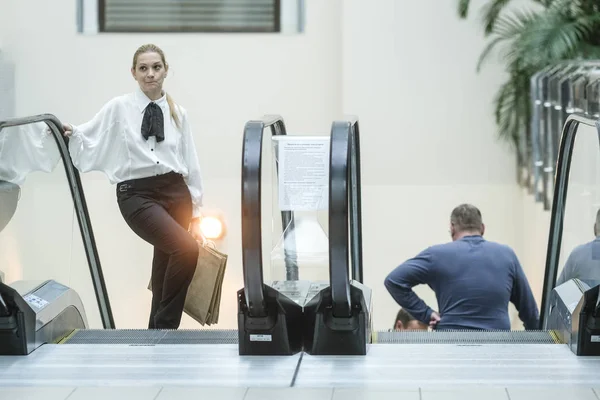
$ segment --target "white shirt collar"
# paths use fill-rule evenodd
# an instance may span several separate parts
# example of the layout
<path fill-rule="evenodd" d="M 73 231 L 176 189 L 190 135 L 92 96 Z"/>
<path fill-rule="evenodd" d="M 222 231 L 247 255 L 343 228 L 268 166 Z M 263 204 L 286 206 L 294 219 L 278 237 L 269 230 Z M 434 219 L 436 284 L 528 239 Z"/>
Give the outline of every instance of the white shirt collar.
<path fill-rule="evenodd" d="M 144 112 L 145 108 L 149 105 L 148 104 L 152 102 L 141 89 L 141 88 L 138 87 L 135 92 L 135 96 L 136 102 L 139 108 L 140 112 Z M 166 102 L 166 92 L 163 92 L 163 96 L 160 98 L 154 101 L 154 102 L 162 108 L 162 107 Z"/>

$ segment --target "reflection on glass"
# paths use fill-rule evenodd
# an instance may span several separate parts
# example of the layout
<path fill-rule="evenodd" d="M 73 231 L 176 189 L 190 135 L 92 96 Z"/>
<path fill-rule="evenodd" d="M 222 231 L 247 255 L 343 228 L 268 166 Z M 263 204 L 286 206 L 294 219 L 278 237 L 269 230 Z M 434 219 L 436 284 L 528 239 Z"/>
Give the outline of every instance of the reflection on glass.
<path fill-rule="evenodd" d="M 579 125 L 574 144 L 569 175 L 559 262 L 556 286 L 574 278 L 578 278 L 586 280 L 600 280 L 600 190 L 600 149 L 598 133 L 595 127 Z"/>
<path fill-rule="evenodd" d="M 83 302 L 90 328 L 102 328 L 99 311 L 76 216 L 74 212 L 73 201 L 66 174 L 62 164 L 60 152 L 55 139 L 44 122 L 0 129 L 0 269 L 5 273 L 5 282 L 14 287 L 33 287 L 47 280 L 54 280 L 75 290 Z"/>
<path fill-rule="evenodd" d="M 587 242 L 576 247 L 569 255 L 564 265 L 556 284 L 558 286 L 571 279 L 576 278 L 583 280 L 600 280 L 600 211 L 599 209 L 594 226 L 594 234 L 595 238 Z"/>
<path fill-rule="evenodd" d="M 60 159 L 60 154 L 53 137 L 47 132 L 45 123 L 32 124 L 7 128 L 0 130 L 0 232 L 8 225 L 16 210 L 22 186 L 29 174 L 35 171 L 52 172 Z"/>

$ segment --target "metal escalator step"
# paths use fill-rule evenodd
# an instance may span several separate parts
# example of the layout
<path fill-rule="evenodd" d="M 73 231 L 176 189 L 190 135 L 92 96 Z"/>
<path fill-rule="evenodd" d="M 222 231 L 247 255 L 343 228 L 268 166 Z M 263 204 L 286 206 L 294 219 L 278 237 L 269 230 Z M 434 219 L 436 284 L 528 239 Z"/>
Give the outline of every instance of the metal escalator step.
<path fill-rule="evenodd" d="M 141 329 L 91 330 L 89 330 L 79 330 L 63 341 L 62 344 L 116 344 L 139 345 L 176 344 L 238 344 L 237 330 L 145 330 Z"/>
<path fill-rule="evenodd" d="M 549 331 L 435 331 L 431 332 L 421 331 L 396 331 L 394 332 L 384 331 L 374 332 L 373 339 L 373 343 L 386 344 L 462 344 L 467 345 L 490 344 L 556 344 L 560 343 L 556 335 Z"/>
<path fill-rule="evenodd" d="M 160 344 L 193 344 L 199 341 L 203 344 L 238 344 L 238 330 L 178 330 L 176 331 L 167 331 L 164 337 L 160 340 Z"/>
<path fill-rule="evenodd" d="M 77 330 L 59 343 L 64 344 L 117 344 L 140 345 L 175 344 L 238 344 L 238 330 L 145 330 L 141 329 L 93 330 Z M 455 344 L 470 345 L 493 344 L 556 344 L 561 343 L 557 335 L 550 331 L 435 331 L 431 332 L 419 331 L 401 331 L 397 332 L 383 331 L 373 332 L 373 343 L 384 344 Z"/>

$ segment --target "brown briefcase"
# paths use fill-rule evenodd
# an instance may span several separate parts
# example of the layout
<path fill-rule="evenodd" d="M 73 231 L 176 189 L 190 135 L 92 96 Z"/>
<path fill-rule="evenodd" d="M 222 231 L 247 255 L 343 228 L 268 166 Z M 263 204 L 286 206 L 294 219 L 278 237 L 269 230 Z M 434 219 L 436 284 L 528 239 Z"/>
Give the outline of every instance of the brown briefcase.
<path fill-rule="evenodd" d="M 198 241 L 199 249 L 199 254 L 195 272 L 188 290 L 183 311 L 202 325 L 210 325 L 218 323 L 219 312 L 221 297 L 221 293 L 228 256 L 216 249 L 213 242 L 208 241 L 204 244 Z M 147 287 L 151 291 L 151 281 Z"/>

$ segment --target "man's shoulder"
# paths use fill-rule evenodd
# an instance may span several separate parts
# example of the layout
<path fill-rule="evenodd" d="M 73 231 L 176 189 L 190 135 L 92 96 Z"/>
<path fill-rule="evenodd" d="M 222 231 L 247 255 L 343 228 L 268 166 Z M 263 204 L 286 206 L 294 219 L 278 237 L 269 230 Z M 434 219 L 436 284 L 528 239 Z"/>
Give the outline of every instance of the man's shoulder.
<path fill-rule="evenodd" d="M 484 245 L 487 246 L 495 248 L 502 249 L 507 251 L 514 252 L 512 248 L 508 245 L 504 243 L 496 242 L 497 241 L 484 240 Z"/>
<path fill-rule="evenodd" d="M 591 253 L 593 254 L 595 246 L 600 246 L 600 240 L 594 240 L 589 242 L 578 245 L 572 250 L 570 254 L 570 258 L 582 258 L 580 257 L 589 258 Z"/>
<path fill-rule="evenodd" d="M 457 248 L 458 248 L 462 245 L 457 241 L 452 241 L 454 242 L 449 242 L 431 245 L 424 251 L 425 253 L 436 254 L 442 254 L 450 252 L 452 253 L 456 252 Z"/>
<path fill-rule="evenodd" d="M 451 251 L 453 252 L 462 247 L 465 247 L 466 242 L 459 240 L 454 241 L 430 246 L 426 251 L 437 253 Z M 516 254 L 512 248 L 509 245 L 493 241 L 482 239 L 479 244 L 485 248 L 491 251 L 495 251 L 516 256 Z"/>
<path fill-rule="evenodd" d="M 517 258 L 516 253 L 509 245 L 503 243 L 492 241 L 485 240 L 483 244 L 486 248 L 492 251 L 498 252 L 499 253 L 508 255 L 512 257 Z"/>
<path fill-rule="evenodd" d="M 581 244 L 575 247 L 573 251 L 574 252 L 581 252 L 586 251 L 597 246 L 600 246 L 600 240 L 596 239 L 585 243 Z"/>

